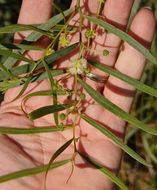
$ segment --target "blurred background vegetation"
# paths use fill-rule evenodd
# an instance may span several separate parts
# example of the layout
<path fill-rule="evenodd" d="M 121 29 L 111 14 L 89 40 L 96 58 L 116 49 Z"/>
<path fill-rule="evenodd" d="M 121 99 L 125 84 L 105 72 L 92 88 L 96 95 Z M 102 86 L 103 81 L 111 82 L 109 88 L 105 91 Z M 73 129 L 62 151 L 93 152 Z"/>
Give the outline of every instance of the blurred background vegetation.
<path fill-rule="evenodd" d="M 126 138 L 125 140 L 128 145 L 136 151 L 150 163 L 154 166 L 152 168 L 148 168 L 144 167 L 140 164 L 126 155 L 125 155 L 121 166 L 121 170 L 120 175 L 124 182 L 129 186 L 129 190 L 157 190 L 157 138 L 142 132 L 134 129 L 128 126 Z M 143 93 L 137 92 L 132 109 L 132 114 L 141 120 L 149 124 L 154 127 L 157 127 L 157 99 Z M 0 0 L 0 26 L 3 26 L 11 24 L 16 23 L 18 16 L 22 0 Z M 157 88 L 157 68 L 151 64 L 147 64 L 145 72 L 142 78 L 142 81 L 151 86 Z M 138 6 L 133 8 L 135 8 L 135 10 L 143 6 L 152 6 L 157 21 L 157 0 L 135 0 Z M 63 10 L 69 7 L 71 0 L 56 0 L 56 4 Z M 157 57 L 157 37 L 155 36 L 152 46 L 152 50 L 153 54 Z M 6 42 L 11 40 L 12 36 L 0 35 L 0 40 L 1 44 L 4 40 Z M 54 10 L 54 15 L 56 12 Z"/>

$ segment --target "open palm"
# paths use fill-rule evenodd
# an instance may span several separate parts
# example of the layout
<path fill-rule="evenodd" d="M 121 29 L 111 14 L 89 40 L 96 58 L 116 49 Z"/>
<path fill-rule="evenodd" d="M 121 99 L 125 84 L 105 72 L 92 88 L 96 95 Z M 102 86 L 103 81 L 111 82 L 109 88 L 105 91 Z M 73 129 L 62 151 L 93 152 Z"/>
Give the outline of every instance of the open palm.
<path fill-rule="evenodd" d="M 0 136 L 0 176 L 7 173 L 48 163 L 52 155 L 60 146 L 73 137 L 72 129 L 59 132 L 36 135 L 6 135 Z M 126 43 L 120 49 L 121 41 L 118 37 L 110 33 L 98 33 L 94 40 L 93 45 L 94 51 L 96 55 L 92 54 L 92 58 L 102 63 L 115 68 L 121 72 L 137 79 L 141 77 L 145 64 L 145 60 L 143 56 L 133 48 Z M 109 190 L 113 188 L 113 184 L 98 171 L 87 164 L 78 156 L 76 156 L 74 170 L 70 180 L 66 183 L 72 169 L 71 163 L 51 171 L 48 173 L 47 184 L 47 189 L 60 190 L 74 190 L 91 190 L 104 189 Z M 121 158 L 121 151 L 112 141 L 105 137 L 83 121 L 80 120 L 76 129 L 76 137 L 80 137 L 77 145 L 79 150 L 85 153 L 116 173 L 118 170 Z M 31 122 L 21 110 L 21 102 L 24 96 L 15 101 L 11 102 L 20 91 L 20 87 L 9 90 L 6 92 L 4 100 L 1 105 L 0 114 L 0 125 L 2 126 L 31 128 L 45 126 L 54 126 L 53 116 L 49 115 Z M 86 78 L 86 82 L 115 104 L 128 112 L 131 106 L 134 92 L 134 88 L 127 84 L 111 76 L 104 76 L 96 70 L 92 70 L 93 73 L 101 75 L 106 79 L 104 84 L 95 82 Z M 45 0 L 35 1 L 23 0 L 19 19 L 19 23 L 28 24 L 42 23 L 47 21 L 51 14 L 51 8 L 52 0 Z M 98 105 L 86 94 L 86 100 L 91 103 L 86 107 L 86 114 L 100 122 L 121 138 L 123 138 L 124 132 L 125 122 L 106 110 L 105 110 Z M 132 24 L 130 34 L 146 46 L 150 45 L 153 35 L 155 22 L 153 15 L 149 9 L 143 8 L 136 16 Z M 125 29 L 133 2 L 133 0 L 107 0 L 102 15 L 112 24 L 122 29 Z M 44 182 L 44 174 L 40 174 L 35 176 L 23 178 L 18 180 L 0 184 L 0 189 L 7 190 L 11 190 L 15 188 L 22 190 L 42 190 Z M 39 97 L 28 99 L 25 105 L 25 109 L 29 112 L 43 106 L 50 105 L 52 101 L 50 97 Z M 45 80 L 37 83 L 31 84 L 25 93 L 25 95 L 35 91 L 50 89 L 49 81 Z M 84 11 L 88 14 L 94 14 L 98 6 L 98 1 L 81 0 L 81 3 Z M 74 148 L 71 144 L 58 158 L 58 161 L 72 157 Z M 41 57 L 42 53 L 28 52 L 33 59 L 37 59 Z M 104 49 L 109 50 L 109 54 L 106 58 L 101 55 Z M 78 40 L 78 34 L 72 37 L 71 44 Z M 78 19 L 77 15 L 71 21 L 72 26 Z M 60 61 L 60 65 L 70 62 L 66 59 Z M 41 38 L 40 44 L 42 45 L 48 42 Z M 21 35 L 17 34 L 15 40 L 21 40 Z M 67 81 L 67 85 L 71 86 L 71 79 Z M 72 7 L 76 4 L 75 0 L 72 1 Z M 23 33 L 22 36 L 28 35 L 27 33 Z M 62 98 L 58 101 L 62 102 Z"/>

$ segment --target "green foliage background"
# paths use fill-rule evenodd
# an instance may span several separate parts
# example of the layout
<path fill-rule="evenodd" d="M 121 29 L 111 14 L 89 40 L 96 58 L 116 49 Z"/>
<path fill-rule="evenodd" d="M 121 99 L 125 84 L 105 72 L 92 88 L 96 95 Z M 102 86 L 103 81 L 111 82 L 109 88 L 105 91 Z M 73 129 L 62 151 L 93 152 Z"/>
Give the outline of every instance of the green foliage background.
<path fill-rule="evenodd" d="M 148 169 L 142 166 L 137 162 L 126 155 L 125 156 L 122 163 L 121 170 L 120 174 L 124 182 L 129 186 L 129 190 L 157 190 L 157 137 L 153 137 L 136 129 L 128 128 L 126 139 L 126 141 L 130 147 L 140 154 L 143 157 L 148 161 L 146 162 L 153 164 L 153 168 Z M 135 99 L 132 109 L 132 113 L 139 119 L 148 123 L 156 126 L 157 120 L 157 99 L 146 94 L 138 92 Z M 0 0 L 0 26 L 4 26 L 9 24 L 16 23 L 18 16 L 19 11 L 22 0 Z M 152 87 L 157 88 L 157 69 L 154 65 L 148 64 L 148 65 L 143 76 L 142 81 Z M 157 19 L 157 0 L 138 0 L 140 3 L 140 7 L 145 6 L 150 6 L 154 9 L 154 13 Z M 70 0 L 56 0 L 56 4 L 57 3 L 61 9 L 65 9 L 69 7 L 70 3 Z M 152 47 L 153 54 L 157 57 L 157 37 L 155 36 Z M 0 35 L 0 42 L 6 41 L 4 42 L 8 41 L 13 37 L 11 36 Z M 54 10 L 54 15 L 56 12 Z"/>

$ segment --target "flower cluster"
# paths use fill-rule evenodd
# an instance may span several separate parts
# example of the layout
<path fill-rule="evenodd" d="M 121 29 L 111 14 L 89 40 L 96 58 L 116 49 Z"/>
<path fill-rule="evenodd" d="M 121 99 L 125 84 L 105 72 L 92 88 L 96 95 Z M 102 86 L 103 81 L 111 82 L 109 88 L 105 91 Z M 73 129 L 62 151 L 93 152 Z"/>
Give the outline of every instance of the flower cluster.
<path fill-rule="evenodd" d="M 70 42 L 67 36 L 63 33 L 60 35 L 59 42 L 59 46 L 62 47 L 67 47 L 68 46 Z"/>
<path fill-rule="evenodd" d="M 69 72 L 73 75 L 80 74 L 84 74 L 86 72 L 87 68 L 87 60 L 84 58 L 80 58 L 78 59 L 73 59 L 72 61 L 72 65 L 69 69 Z"/>
<path fill-rule="evenodd" d="M 91 29 L 87 30 L 85 33 L 85 37 L 87 38 L 91 38 L 91 39 L 95 38 L 96 34 L 95 30 Z"/>

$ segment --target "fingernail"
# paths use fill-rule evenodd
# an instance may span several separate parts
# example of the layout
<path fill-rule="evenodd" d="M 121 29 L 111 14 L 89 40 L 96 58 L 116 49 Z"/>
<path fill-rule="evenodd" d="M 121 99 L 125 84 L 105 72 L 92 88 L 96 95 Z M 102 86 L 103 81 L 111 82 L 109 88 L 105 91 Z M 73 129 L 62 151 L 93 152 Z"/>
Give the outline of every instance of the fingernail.
<path fill-rule="evenodd" d="M 146 7 L 142 7 L 146 9 L 152 10 L 152 7 L 150 6 L 144 6 Z"/>

